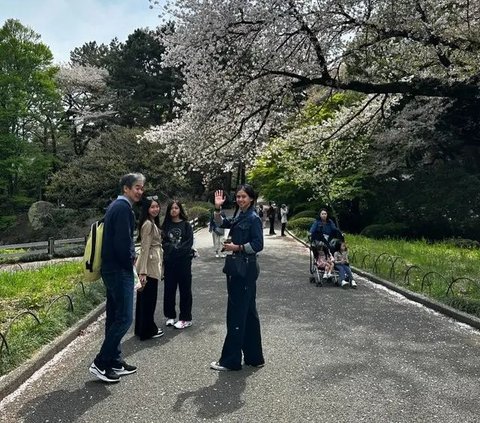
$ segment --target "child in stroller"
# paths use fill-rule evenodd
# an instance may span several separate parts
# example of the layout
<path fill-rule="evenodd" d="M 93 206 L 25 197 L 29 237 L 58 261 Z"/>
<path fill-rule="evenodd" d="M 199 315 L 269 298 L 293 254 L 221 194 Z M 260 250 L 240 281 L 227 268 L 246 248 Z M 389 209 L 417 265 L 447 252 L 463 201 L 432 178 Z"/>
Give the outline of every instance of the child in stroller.
<path fill-rule="evenodd" d="M 329 279 L 333 279 L 336 284 L 338 275 L 334 270 L 334 258 L 331 253 L 328 245 L 322 241 L 312 241 L 310 247 L 310 273 L 312 274 L 310 281 L 318 286 L 320 286 Z"/>
<path fill-rule="evenodd" d="M 348 253 L 348 249 L 345 241 L 341 241 L 339 251 L 334 252 L 334 261 L 335 267 L 338 271 L 340 276 L 340 286 L 345 289 L 348 285 L 348 280 L 350 281 L 350 285 L 353 289 L 357 288 L 357 285 L 353 278 L 353 275 L 349 265 Z"/>

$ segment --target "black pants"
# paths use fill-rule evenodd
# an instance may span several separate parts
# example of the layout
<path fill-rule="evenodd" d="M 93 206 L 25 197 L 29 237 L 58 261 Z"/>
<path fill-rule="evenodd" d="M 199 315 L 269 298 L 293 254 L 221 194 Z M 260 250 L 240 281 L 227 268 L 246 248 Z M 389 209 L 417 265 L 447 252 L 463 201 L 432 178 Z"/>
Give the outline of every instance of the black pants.
<path fill-rule="evenodd" d="M 135 320 L 135 335 L 139 336 L 141 340 L 148 339 L 157 334 L 158 328 L 154 321 L 154 314 L 155 312 L 158 294 L 158 280 L 153 278 L 147 277 L 147 282 L 143 290 L 137 293 Z"/>
<path fill-rule="evenodd" d="M 269 217 L 270 224 L 270 228 L 269 233 L 270 235 L 274 235 L 276 234 L 274 230 L 274 224 L 275 218 L 273 217 Z"/>
<path fill-rule="evenodd" d="M 260 324 L 258 314 L 256 307 L 256 280 L 258 276 L 258 269 L 256 261 L 249 263 L 246 278 L 237 278 L 227 277 L 228 302 L 227 309 L 227 332 L 219 364 L 233 370 L 237 370 L 241 369 L 242 351 L 245 364 L 256 365 L 263 364 L 264 360 L 262 348 Z"/>
<path fill-rule="evenodd" d="M 285 236 L 286 223 L 282 223 L 281 226 L 281 236 Z"/>
<path fill-rule="evenodd" d="M 168 319 L 176 319 L 176 311 L 175 307 L 177 286 L 178 286 L 180 295 L 179 310 L 180 308 L 179 320 L 183 320 L 188 321 L 192 320 L 192 283 L 191 260 L 189 257 L 188 259 L 165 264 L 164 275 L 164 316 Z"/>

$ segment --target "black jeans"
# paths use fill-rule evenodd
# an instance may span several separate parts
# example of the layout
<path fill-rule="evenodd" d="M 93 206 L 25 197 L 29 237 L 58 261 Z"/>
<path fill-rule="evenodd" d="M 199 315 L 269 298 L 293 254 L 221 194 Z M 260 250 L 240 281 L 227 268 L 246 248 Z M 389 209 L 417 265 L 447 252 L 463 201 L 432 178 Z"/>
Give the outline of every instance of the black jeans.
<path fill-rule="evenodd" d="M 241 362 L 243 353 L 245 364 L 256 365 L 263 364 L 264 360 L 262 348 L 260 324 L 258 313 L 256 307 L 256 282 L 258 275 L 258 269 L 256 261 L 254 260 L 248 264 L 247 276 L 244 278 L 237 278 L 227 277 L 228 302 L 227 309 L 227 332 L 219 364 L 233 370 L 240 370 L 242 366 Z"/>
<path fill-rule="evenodd" d="M 274 224 L 275 218 L 273 217 L 269 217 L 270 225 L 269 235 L 274 235 L 276 234 L 274 228 Z"/>
<path fill-rule="evenodd" d="M 282 223 L 281 226 L 281 236 L 285 236 L 286 223 Z"/>
<path fill-rule="evenodd" d="M 180 295 L 179 310 L 180 308 L 179 320 L 189 321 L 192 320 L 192 287 L 191 258 L 183 260 L 169 263 L 165 263 L 164 276 L 164 316 L 168 319 L 176 319 L 176 311 L 175 307 L 176 303 L 176 291 L 178 286 Z"/>
<path fill-rule="evenodd" d="M 147 282 L 142 291 L 137 292 L 136 310 L 135 317 L 135 335 L 139 336 L 141 340 L 148 339 L 157 334 L 158 328 L 154 321 L 154 315 L 156 307 L 158 292 L 158 280 L 153 278 L 147 277 Z"/>

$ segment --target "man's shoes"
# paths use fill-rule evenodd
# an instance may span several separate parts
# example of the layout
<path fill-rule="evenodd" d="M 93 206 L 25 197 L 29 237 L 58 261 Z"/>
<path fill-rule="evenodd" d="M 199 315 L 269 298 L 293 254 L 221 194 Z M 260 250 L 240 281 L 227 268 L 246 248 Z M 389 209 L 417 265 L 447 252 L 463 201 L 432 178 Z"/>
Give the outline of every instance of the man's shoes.
<path fill-rule="evenodd" d="M 175 328 L 178 329 L 184 329 L 188 327 L 192 326 L 192 321 L 190 321 L 178 320 L 174 325 Z"/>
<path fill-rule="evenodd" d="M 93 361 L 89 368 L 89 372 L 101 380 L 108 383 L 116 383 L 120 381 L 120 378 L 118 374 L 111 368 L 102 368 L 96 365 Z"/>
<path fill-rule="evenodd" d="M 137 371 L 137 367 L 136 366 L 127 364 L 125 361 L 117 361 L 112 365 L 112 369 L 118 376 L 122 376 L 132 374 L 136 372 Z"/>
<path fill-rule="evenodd" d="M 163 336 L 164 334 L 163 330 L 159 328 L 157 332 L 157 334 L 153 335 L 152 338 L 158 338 Z"/>
<path fill-rule="evenodd" d="M 174 326 L 175 322 L 175 319 L 167 319 L 166 321 L 166 325 L 167 327 L 170 326 Z"/>
<path fill-rule="evenodd" d="M 341 288 L 346 288 L 348 286 L 348 282 L 346 280 L 342 280 L 340 284 Z"/>
<path fill-rule="evenodd" d="M 232 370 L 226 367 L 222 366 L 221 366 L 219 362 L 215 362 L 215 361 L 210 363 L 210 368 L 214 370 L 221 371 L 229 371 Z"/>
<path fill-rule="evenodd" d="M 350 283 L 351 288 L 356 289 L 357 287 L 357 283 L 352 279 Z"/>

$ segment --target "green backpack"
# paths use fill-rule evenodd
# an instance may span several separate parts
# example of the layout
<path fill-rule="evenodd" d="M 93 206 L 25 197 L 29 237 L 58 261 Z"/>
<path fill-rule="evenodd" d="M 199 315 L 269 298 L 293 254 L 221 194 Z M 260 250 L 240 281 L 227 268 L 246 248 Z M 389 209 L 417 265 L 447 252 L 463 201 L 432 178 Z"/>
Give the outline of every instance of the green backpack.
<path fill-rule="evenodd" d="M 88 282 L 92 282 L 101 278 L 100 270 L 101 268 L 101 256 L 104 226 L 103 219 L 94 222 L 91 226 L 87 240 L 83 257 L 84 271 L 84 280 Z"/>

